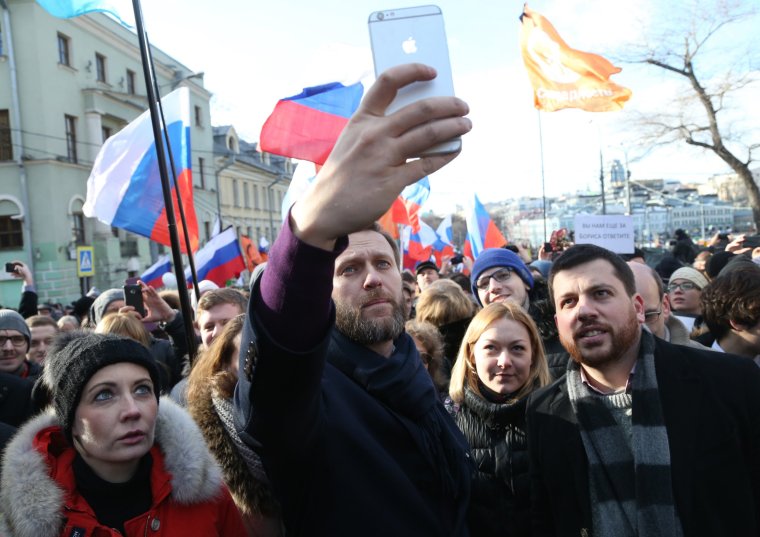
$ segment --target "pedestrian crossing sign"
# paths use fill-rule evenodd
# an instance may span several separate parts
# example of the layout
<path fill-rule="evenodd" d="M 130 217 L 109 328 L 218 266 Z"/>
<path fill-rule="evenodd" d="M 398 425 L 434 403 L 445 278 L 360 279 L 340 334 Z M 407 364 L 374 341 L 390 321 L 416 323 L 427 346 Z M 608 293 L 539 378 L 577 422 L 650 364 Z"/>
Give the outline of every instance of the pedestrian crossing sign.
<path fill-rule="evenodd" d="M 95 272 L 94 267 L 94 260 L 93 247 L 79 246 L 77 249 L 77 277 L 85 277 L 94 276 Z"/>

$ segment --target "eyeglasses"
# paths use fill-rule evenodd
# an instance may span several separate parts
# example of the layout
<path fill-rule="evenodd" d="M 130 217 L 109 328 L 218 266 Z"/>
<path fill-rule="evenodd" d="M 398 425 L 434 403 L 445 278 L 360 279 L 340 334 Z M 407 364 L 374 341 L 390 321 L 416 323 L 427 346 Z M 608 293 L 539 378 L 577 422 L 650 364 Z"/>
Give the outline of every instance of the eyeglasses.
<path fill-rule="evenodd" d="M 678 284 L 674 283 L 670 283 L 667 288 L 667 292 L 673 292 L 679 288 L 683 291 L 687 291 L 695 289 L 698 290 L 702 290 L 696 284 L 687 281 L 687 282 L 678 283 Z"/>
<path fill-rule="evenodd" d="M 649 324 L 655 322 L 659 317 L 662 313 L 662 309 L 657 311 L 652 311 L 646 312 L 644 313 L 645 323 Z"/>
<path fill-rule="evenodd" d="M 512 270 L 508 268 L 504 268 L 499 270 L 498 270 L 489 275 L 485 276 L 481 276 L 476 282 L 476 288 L 480 290 L 487 290 L 490 284 L 490 280 L 493 279 L 498 283 L 504 282 L 510 278 L 512 273 Z"/>
<path fill-rule="evenodd" d="M 26 338 L 22 335 L 16 335 L 10 336 L 0 335 L 0 347 L 4 347 L 6 343 L 9 339 L 14 346 L 19 347 L 26 344 Z"/>

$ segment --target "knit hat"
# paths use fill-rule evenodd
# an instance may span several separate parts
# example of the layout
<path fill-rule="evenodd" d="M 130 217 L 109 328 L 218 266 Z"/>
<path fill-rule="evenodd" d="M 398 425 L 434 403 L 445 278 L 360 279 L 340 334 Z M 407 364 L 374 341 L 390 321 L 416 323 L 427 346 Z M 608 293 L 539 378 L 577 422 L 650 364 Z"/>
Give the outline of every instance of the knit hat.
<path fill-rule="evenodd" d="M 735 256 L 732 252 L 722 251 L 713 254 L 707 262 L 705 268 L 709 277 L 713 279 L 717 277 L 723 269 Z"/>
<path fill-rule="evenodd" d="M 548 279 L 551 268 L 553 264 L 551 261 L 545 260 L 536 260 L 530 263 L 530 267 L 538 270 L 545 279 Z"/>
<path fill-rule="evenodd" d="M 523 281 L 532 290 L 534 283 L 533 276 L 528 268 L 518 255 L 511 251 L 503 248 L 491 248 L 483 251 L 476 259 L 471 272 L 471 286 L 474 297 L 477 299 L 479 304 L 482 305 L 478 293 L 476 283 L 481 274 L 488 269 L 495 267 L 507 267 L 512 269 Z"/>
<path fill-rule="evenodd" d="M 432 269 L 438 272 L 439 270 L 437 266 L 433 261 L 428 260 L 426 261 L 421 261 L 415 264 L 415 275 L 419 275 L 422 270 L 428 269 Z"/>
<path fill-rule="evenodd" d="M 27 349 L 29 348 L 31 337 L 31 332 L 24 319 L 18 312 L 8 309 L 0 309 L 0 330 L 15 330 L 22 334 L 26 338 L 27 344 Z"/>
<path fill-rule="evenodd" d="M 123 289 L 113 288 L 115 289 L 110 289 L 103 292 L 97 297 L 90 308 L 90 318 L 93 324 L 97 325 L 103 317 L 108 306 L 113 302 L 117 300 L 125 300 Z"/>
<path fill-rule="evenodd" d="M 708 285 L 708 281 L 704 275 L 697 270 L 691 267 L 681 267 L 672 273 L 669 280 L 671 282 L 677 279 L 683 279 L 691 282 L 701 289 Z"/>
<path fill-rule="evenodd" d="M 110 334 L 102 334 L 74 331 L 61 334 L 55 341 L 48 351 L 41 380 L 49 393 L 54 408 L 67 438 L 71 441 L 71 432 L 75 411 L 79 403 L 85 386 L 91 377 L 101 369 L 107 366 L 124 362 L 132 363 L 145 368 L 148 372 L 153 383 L 155 397 L 159 399 L 160 377 L 156 362 L 148 349 L 134 340 Z"/>

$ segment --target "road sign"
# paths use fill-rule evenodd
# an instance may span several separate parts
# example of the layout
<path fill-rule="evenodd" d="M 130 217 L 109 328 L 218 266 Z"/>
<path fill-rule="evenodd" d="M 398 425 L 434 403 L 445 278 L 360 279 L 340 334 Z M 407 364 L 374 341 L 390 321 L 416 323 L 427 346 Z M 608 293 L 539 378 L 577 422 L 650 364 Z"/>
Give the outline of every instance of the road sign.
<path fill-rule="evenodd" d="M 77 246 L 77 277 L 86 277 L 95 276 L 93 247 L 81 246 Z"/>

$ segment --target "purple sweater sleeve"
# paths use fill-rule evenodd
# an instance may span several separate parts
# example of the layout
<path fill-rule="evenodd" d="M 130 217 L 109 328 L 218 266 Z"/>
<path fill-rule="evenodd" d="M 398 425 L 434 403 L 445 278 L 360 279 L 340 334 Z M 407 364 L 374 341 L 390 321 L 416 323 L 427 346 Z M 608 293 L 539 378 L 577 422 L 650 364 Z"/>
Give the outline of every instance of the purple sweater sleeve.
<path fill-rule="evenodd" d="M 252 300 L 252 310 L 275 342 L 288 349 L 299 352 L 309 350 L 322 341 L 330 327 L 332 282 L 335 260 L 348 245 L 348 237 L 341 237 L 332 252 L 309 245 L 297 238 L 292 232 L 288 218 L 282 227 L 279 236 L 272 246 L 266 268 L 259 286 L 254 288 Z"/>

